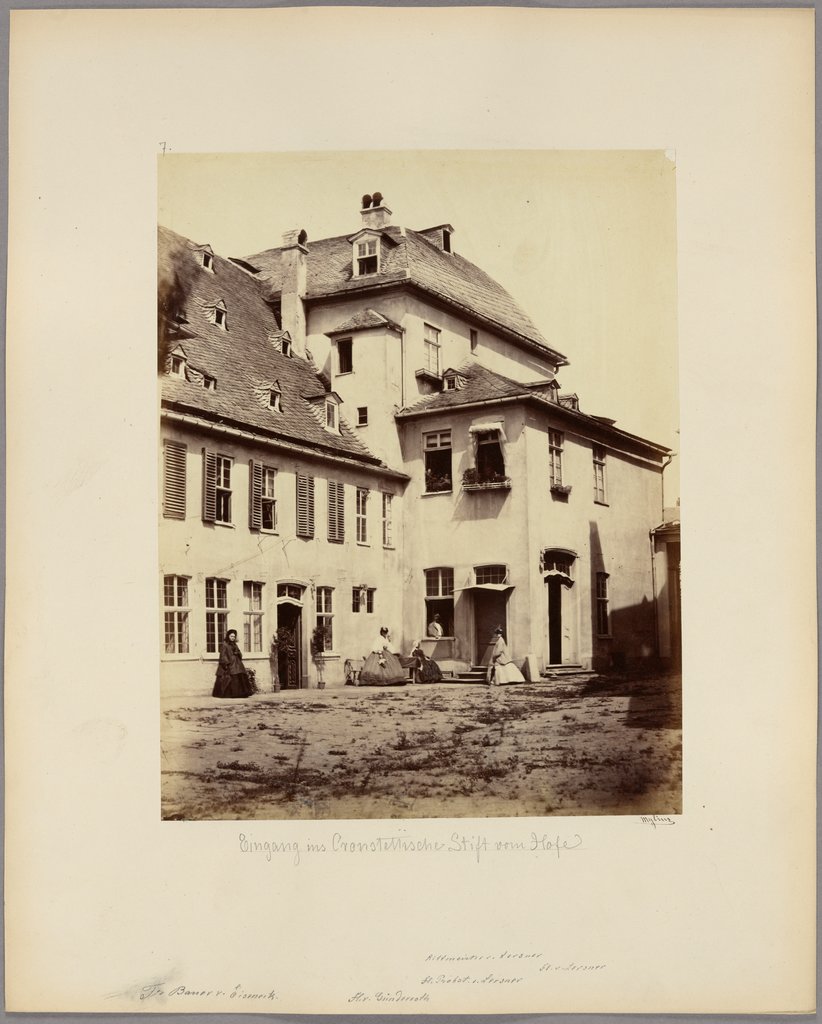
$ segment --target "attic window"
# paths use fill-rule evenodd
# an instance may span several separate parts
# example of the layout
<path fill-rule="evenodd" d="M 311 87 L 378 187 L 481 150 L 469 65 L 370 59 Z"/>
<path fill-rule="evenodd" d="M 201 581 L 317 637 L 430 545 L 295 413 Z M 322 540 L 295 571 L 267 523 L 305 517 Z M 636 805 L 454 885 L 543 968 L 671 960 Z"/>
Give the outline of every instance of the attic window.
<path fill-rule="evenodd" d="M 275 388 L 271 388 L 269 392 L 269 407 L 274 411 L 281 412 L 281 393 L 279 389 Z"/>
<path fill-rule="evenodd" d="M 331 401 L 326 401 L 325 406 L 325 424 L 327 429 L 334 431 L 338 431 L 338 412 L 336 404 Z"/>
<path fill-rule="evenodd" d="M 213 262 L 214 264 L 214 258 L 212 253 L 206 249 L 200 250 L 200 258 L 201 266 L 208 271 L 213 273 L 214 269 Z"/>
<path fill-rule="evenodd" d="M 227 330 L 227 311 L 224 306 L 218 306 L 214 310 L 215 324 L 223 330 Z"/>
<path fill-rule="evenodd" d="M 204 373 L 203 378 L 203 387 L 207 390 L 217 390 L 217 382 L 215 378 Z"/>
<path fill-rule="evenodd" d="M 292 355 L 292 344 L 290 339 L 283 337 L 281 344 L 281 350 L 283 355 L 290 358 Z"/>
<path fill-rule="evenodd" d="M 450 253 L 451 251 L 450 233 L 447 229 L 443 229 L 442 234 L 442 248 L 444 252 Z"/>
<path fill-rule="evenodd" d="M 185 357 L 178 355 L 174 355 L 171 357 L 170 368 L 170 374 L 181 378 L 185 378 L 185 373 L 186 361 Z"/>
<path fill-rule="evenodd" d="M 375 237 L 355 243 L 356 247 L 356 258 L 355 265 L 357 276 L 365 276 L 377 273 L 379 268 L 379 252 L 378 241 Z"/>

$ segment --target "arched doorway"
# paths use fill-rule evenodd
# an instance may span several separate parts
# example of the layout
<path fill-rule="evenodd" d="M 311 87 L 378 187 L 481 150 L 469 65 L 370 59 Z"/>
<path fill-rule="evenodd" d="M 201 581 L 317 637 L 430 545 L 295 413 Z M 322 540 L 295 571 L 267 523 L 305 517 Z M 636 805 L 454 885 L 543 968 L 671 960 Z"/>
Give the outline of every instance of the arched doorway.
<path fill-rule="evenodd" d="M 302 649 L 303 645 L 302 598 L 305 586 L 294 583 L 280 583 L 277 587 L 277 665 L 281 689 L 300 689 L 303 673 L 303 664 Z"/>

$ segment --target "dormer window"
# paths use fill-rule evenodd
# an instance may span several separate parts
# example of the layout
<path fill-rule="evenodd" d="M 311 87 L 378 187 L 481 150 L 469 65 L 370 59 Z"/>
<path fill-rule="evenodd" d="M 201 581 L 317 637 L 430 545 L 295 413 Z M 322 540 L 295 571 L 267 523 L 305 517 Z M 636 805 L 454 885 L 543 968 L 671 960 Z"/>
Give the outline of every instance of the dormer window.
<path fill-rule="evenodd" d="M 214 310 L 215 324 L 223 330 L 228 330 L 227 319 L 227 311 L 224 306 L 218 305 Z"/>
<path fill-rule="evenodd" d="M 281 406 L 281 391 L 276 387 L 272 387 L 269 392 L 269 405 L 270 409 L 278 413 L 282 411 Z"/>
<path fill-rule="evenodd" d="M 357 276 L 364 276 L 378 273 L 379 255 L 379 247 L 377 238 L 367 238 L 355 243 L 356 253 L 356 259 L 355 263 Z"/>
<path fill-rule="evenodd" d="M 214 273 L 214 256 L 213 251 L 209 245 L 205 245 L 195 249 L 195 255 L 201 267 L 210 273 Z"/>
<path fill-rule="evenodd" d="M 281 350 L 283 355 L 290 358 L 292 355 L 292 344 L 290 338 L 283 337 L 281 344 Z"/>
<path fill-rule="evenodd" d="M 204 374 L 203 379 L 203 386 L 206 390 L 210 390 L 215 391 L 217 388 L 217 382 L 215 377 Z"/>
<path fill-rule="evenodd" d="M 213 258 L 212 254 L 207 251 L 202 251 L 202 264 L 205 269 L 209 270 L 213 270 Z"/>
<path fill-rule="evenodd" d="M 338 410 L 336 404 L 332 401 L 326 401 L 325 406 L 325 424 L 327 429 L 336 432 L 338 431 Z"/>
<path fill-rule="evenodd" d="M 178 355 L 171 356 L 170 374 L 181 378 L 185 378 L 185 373 L 186 359 Z"/>
<path fill-rule="evenodd" d="M 451 232 L 447 229 L 442 229 L 442 248 L 444 252 L 451 253 Z"/>

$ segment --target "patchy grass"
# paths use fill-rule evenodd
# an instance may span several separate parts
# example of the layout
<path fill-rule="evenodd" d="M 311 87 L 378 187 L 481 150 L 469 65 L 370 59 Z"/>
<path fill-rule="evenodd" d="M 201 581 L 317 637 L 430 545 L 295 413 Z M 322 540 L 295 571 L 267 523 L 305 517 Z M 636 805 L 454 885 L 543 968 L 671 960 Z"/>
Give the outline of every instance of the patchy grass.
<path fill-rule="evenodd" d="M 677 813 L 681 807 L 681 742 L 678 680 L 645 678 L 634 683 L 624 678 L 576 688 L 547 681 L 497 689 L 451 684 L 378 690 L 364 688 L 256 695 L 248 700 L 218 702 L 209 697 L 165 701 L 162 724 L 163 817 L 169 820 L 195 819 L 372 818 Z"/>

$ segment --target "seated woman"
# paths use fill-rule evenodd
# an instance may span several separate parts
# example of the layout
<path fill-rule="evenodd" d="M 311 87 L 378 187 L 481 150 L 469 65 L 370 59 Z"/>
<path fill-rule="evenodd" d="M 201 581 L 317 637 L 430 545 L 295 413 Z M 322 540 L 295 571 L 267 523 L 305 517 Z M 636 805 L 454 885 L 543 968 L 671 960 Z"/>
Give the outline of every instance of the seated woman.
<path fill-rule="evenodd" d="M 525 681 L 524 677 L 511 659 L 503 635 L 502 629 L 498 628 L 495 632 L 495 642 L 487 673 L 487 680 L 490 685 L 502 685 Z"/>
<path fill-rule="evenodd" d="M 414 646 L 412 650 L 412 655 L 416 660 L 415 681 L 419 683 L 431 683 L 440 681 L 442 678 L 442 673 L 437 663 L 426 655 L 422 649 L 420 640 Z"/>
<path fill-rule="evenodd" d="M 381 627 L 380 633 L 363 665 L 360 675 L 360 685 L 405 685 L 408 681 L 406 671 L 396 656 L 390 649 L 390 635 L 387 627 Z"/>

